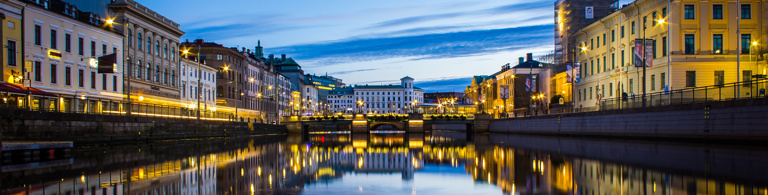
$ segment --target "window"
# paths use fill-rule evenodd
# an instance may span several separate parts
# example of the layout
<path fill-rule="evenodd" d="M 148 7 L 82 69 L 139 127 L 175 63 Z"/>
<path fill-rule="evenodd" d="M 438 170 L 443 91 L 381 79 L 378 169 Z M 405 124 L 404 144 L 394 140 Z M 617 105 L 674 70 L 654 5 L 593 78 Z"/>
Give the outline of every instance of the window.
<path fill-rule="evenodd" d="M 127 44 L 129 47 L 132 46 L 132 30 L 130 29 L 128 29 L 127 36 L 128 40 L 127 38 Z"/>
<path fill-rule="evenodd" d="M 612 69 L 616 69 L 616 63 L 615 65 L 616 60 L 615 57 L 615 53 L 612 53 L 611 56 L 612 62 L 611 60 L 612 68 Z"/>
<path fill-rule="evenodd" d="M 611 36 L 612 34 L 611 38 L 612 42 L 615 42 L 615 29 L 612 29 L 611 32 Z"/>
<path fill-rule="evenodd" d="M 168 47 L 167 42 L 165 45 L 164 43 L 163 58 L 166 58 L 167 60 L 168 56 Z"/>
<path fill-rule="evenodd" d="M 146 79 L 147 81 L 151 81 L 151 63 L 148 62 L 146 70 Z"/>
<path fill-rule="evenodd" d="M 65 85 L 66 85 L 70 86 L 71 84 L 71 67 L 65 67 Z"/>
<path fill-rule="evenodd" d="M 662 37 L 662 56 L 667 56 L 667 37 Z"/>
<path fill-rule="evenodd" d="M 653 59 L 657 58 L 657 41 L 654 39 L 652 42 L 652 49 L 653 55 L 652 53 Z"/>
<path fill-rule="evenodd" d="M 695 10 L 694 5 L 684 5 L 684 19 L 695 19 Z"/>
<path fill-rule="evenodd" d="M 223 60 L 223 56 L 221 55 L 217 55 L 217 60 Z"/>
<path fill-rule="evenodd" d="M 71 53 L 71 35 L 69 34 L 65 34 L 65 51 L 69 53 Z"/>
<path fill-rule="evenodd" d="M 159 40 L 156 40 L 155 50 L 155 54 L 156 56 L 160 56 L 160 45 Z"/>
<path fill-rule="evenodd" d="M 56 84 L 57 82 L 57 65 L 55 64 L 51 64 L 50 67 L 50 81 L 52 84 Z"/>
<path fill-rule="evenodd" d="M 625 51 L 623 50 L 621 50 L 621 67 L 624 67 L 625 63 Z"/>
<path fill-rule="evenodd" d="M 37 25 L 35 25 L 34 28 L 34 41 L 35 45 L 40 46 L 41 46 L 41 26 Z"/>
<path fill-rule="evenodd" d="M 714 72 L 714 85 L 721 87 L 724 85 L 724 71 L 722 70 L 717 70 L 715 71 Z"/>
<path fill-rule="evenodd" d="M 741 19 L 751 19 L 751 5 L 749 4 L 742 4 L 741 7 Z"/>
<path fill-rule="evenodd" d="M 593 88 L 591 87 L 589 87 L 589 99 L 593 99 Z"/>
<path fill-rule="evenodd" d="M 597 44 L 598 42 L 597 48 L 599 48 L 600 44 L 600 36 L 597 36 Z"/>
<path fill-rule="evenodd" d="M 752 71 L 750 70 L 743 70 L 742 73 L 742 82 L 744 82 L 743 86 L 750 86 L 752 79 Z"/>
<path fill-rule="evenodd" d="M 600 72 L 600 60 L 598 56 L 596 65 L 597 69 L 596 67 L 597 71 L 598 75 Z"/>
<path fill-rule="evenodd" d="M 113 91 L 117 91 L 117 82 L 118 84 L 117 80 L 117 76 L 115 75 L 113 75 L 113 83 L 112 88 L 113 86 Z"/>
<path fill-rule="evenodd" d="M 107 78 L 106 74 L 102 74 L 102 90 L 107 90 Z"/>
<path fill-rule="evenodd" d="M 716 54 L 722 54 L 723 52 L 723 35 L 721 34 L 714 34 L 712 44 L 713 42 L 713 53 Z"/>
<path fill-rule="evenodd" d="M 685 54 L 694 54 L 695 52 L 695 47 L 694 49 L 695 44 L 694 37 L 696 37 L 692 34 L 686 34 L 685 37 Z"/>
<path fill-rule="evenodd" d="M 102 44 L 102 54 L 106 54 L 107 50 L 107 45 L 106 44 Z"/>
<path fill-rule="evenodd" d="M 654 12 L 652 14 L 652 26 L 656 26 L 657 22 L 657 14 L 658 13 Z"/>
<path fill-rule="evenodd" d="M 607 70 L 607 61 L 608 63 L 607 59 L 607 56 L 603 56 L 603 72 L 606 72 Z"/>
<path fill-rule="evenodd" d="M 686 87 L 695 87 L 696 85 L 696 80 L 695 71 L 686 71 Z"/>
<path fill-rule="evenodd" d="M 78 86 L 80 87 L 84 87 L 84 70 L 80 69 L 78 71 Z"/>
<path fill-rule="evenodd" d="M 723 5 L 721 4 L 715 4 L 717 5 L 713 5 L 712 15 L 712 19 L 723 19 Z"/>
<path fill-rule="evenodd" d="M 84 56 L 84 38 L 80 37 L 78 39 L 78 47 L 79 51 L 78 54 L 82 56 L 83 54 Z"/>
<path fill-rule="evenodd" d="M 55 49 L 57 49 L 57 31 L 55 30 L 51 30 L 50 33 L 50 48 Z"/>
<path fill-rule="evenodd" d="M 661 73 L 660 76 L 660 82 L 662 90 L 667 91 L 666 84 L 666 73 Z"/>
<path fill-rule="evenodd" d="M 655 79 L 656 78 L 654 73 L 652 76 L 651 74 L 651 90 L 653 90 L 651 91 L 656 90 Z"/>
<path fill-rule="evenodd" d="M 662 9 L 662 18 L 666 18 L 667 16 L 667 8 L 665 7 L 663 8 Z"/>
<path fill-rule="evenodd" d="M 590 71 L 590 75 L 594 75 L 594 61 L 590 61 L 590 69 L 589 67 Z"/>
<path fill-rule="evenodd" d="M 34 75 L 34 79 L 39 82 L 42 81 L 41 75 L 42 69 L 41 71 L 41 66 L 42 62 L 38 61 L 36 61 L 35 60 L 33 69 Z"/>
<path fill-rule="evenodd" d="M 95 41 L 91 41 L 91 46 L 90 44 L 91 48 L 90 46 L 91 50 L 91 54 L 92 58 L 94 56 L 96 56 L 96 43 Z"/>
<path fill-rule="evenodd" d="M 153 81 L 157 82 L 161 82 L 159 80 L 160 76 L 159 65 L 156 65 L 155 68 L 154 78 L 155 80 Z"/>
<path fill-rule="evenodd" d="M 96 72 L 91 71 L 90 78 L 91 87 L 92 89 L 96 89 L 96 83 L 95 79 L 96 75 Z"/>
<path fill-rule="evenodd" d="M 603 45 L 606 45 L 607 40 L 606 42 L 607 38 L 606 40 L 606 35 L 604 32 L 603 37 Z"/>
<path fill-rule="evenodd" d="M 142 70 L 142 65 L 141 60 L 137 60 L 137 64 L 136 68 L 137 66 L 135 73 L 136 71 L 136 76 L 137 78 L 141 78 L 141 74 L 143 69 Z"/>
<path fill-rule="evenodd" d="M 620 27 L 620 37 L 623 38 L 625 37 L 625 29 L 623 25 Z"/>
<path fill-rule="evenodd" d="M 635 21 L 632 21 L 631 24 L 631 34 L 635 34 L 635 28 L 636 24 Z"/>
<path fill-rule="evenodd" d="M 142 35 L 141 33 L 137 33 L 137 46 L 138 50 L 142 50 Z"/>
<path fill-rule="evenodd" d="M 609 96 L 613 96 L 613 83 L 609 83 Z"/>
<path fill-rule="evenodd" d="M 594 49 L 594 39 L 590 39 L 590 45 L 589 43 L 590 47 L 590 50 Z M 598 41 L 599 43 L 599 40 Z"/>
<path fill-rule="evenodd" d="M 632 94 L 633 92 L 633 87 L 634 89 L 633 83 L 633 79 L 629 79 L 629 93 Z"/>
<path fill-rule="evenodd" d="M 750 54 L 751 52 L 751 34 L 742 34 L 741 37 L 741 54 Z"/>
<path fill-rule="evenodd" d="M 16 50 L 16 41 L 10 40 L 8 40 L 7 43 L 7 56 L 8 66 L 15 66 L 17 65 Z"/>
<path fill-rule="evenodd" d="M 150 38 L 148 34 L 147 36 L 146 51 L 147 53 L 151 53 L 151 45 L 152 47 L 151 40 L 151 36 Z"/>

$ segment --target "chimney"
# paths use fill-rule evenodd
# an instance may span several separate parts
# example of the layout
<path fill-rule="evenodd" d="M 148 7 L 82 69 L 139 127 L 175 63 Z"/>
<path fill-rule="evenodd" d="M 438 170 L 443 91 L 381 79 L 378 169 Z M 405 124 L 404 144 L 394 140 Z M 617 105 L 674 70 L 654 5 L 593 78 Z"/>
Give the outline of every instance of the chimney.
<path fill-rule="evenodd" d="M 247 49 L 246 52 L 247 54 L 251 54 L 251 50 L 249 49 Z"/>
<path fill-rule="evenodd" d="M 523 57 L 519 57 L 519 64 L 523 64 L 525 62 Z"/>
<path fill-rule="evenodd" d="M 282 61 L 285 61 L 286 59 L 286 54 L 282 54 Z"/>
<path fill-rule="evenodd" d="M 526 56 L 526 61 L 532 61 L 532 53 L 527 53 Z"/>
<path fill-rule="evenodd" d="M 242 47 L 242 48 L 241 52 L 245 52 L 246 51 L 246 47 Z"/>

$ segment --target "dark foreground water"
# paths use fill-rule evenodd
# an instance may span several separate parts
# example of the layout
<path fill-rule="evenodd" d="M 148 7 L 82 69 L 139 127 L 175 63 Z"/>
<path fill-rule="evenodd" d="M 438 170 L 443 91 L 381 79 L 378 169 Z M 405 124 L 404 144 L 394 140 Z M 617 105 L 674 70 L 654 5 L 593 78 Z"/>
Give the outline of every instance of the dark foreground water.
<path fill-rule="evenodd" d="M 0 180 L 0 194 L 301 194 L 507 194 L 579 194 L 594 195 L 617 194 L 733 194 L 737 195 L 768 194 L 768 152 L 767 148 L 697 144 L 680 144 L 651 142 L 509 135 L 482 135 L 468 136 L 461 132 L 436 131 L 424 135 L 389 133 L 355 135 L 345 134 L 313 134 L 308 137 L 262 136 L 249 139 L 222 139 L 186 140 L 120 145 L 79 146 L 65 154 L 55 153 L 39 162 L 14 161 L 3 164 Z"/>

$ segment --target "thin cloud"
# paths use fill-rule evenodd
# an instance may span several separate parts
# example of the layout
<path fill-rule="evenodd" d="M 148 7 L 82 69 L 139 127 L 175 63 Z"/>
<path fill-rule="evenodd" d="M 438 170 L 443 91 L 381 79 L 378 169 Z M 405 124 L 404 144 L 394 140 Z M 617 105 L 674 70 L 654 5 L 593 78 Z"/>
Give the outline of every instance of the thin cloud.
<path fill-rule="evenodd" d="M 360 72 L 365 72 L 379 70 L 379 68 L 372 68 L 368 69 L 359 69 L 357 70 L 341 71 L 328 73 L 330 74 L 337 75 L 341 75 Z"/>
<path fill-rule="evenodd" d="M 328 64 L 361 61 L 367 61 L 399 57 L 416 57 L 424 59 L 451 57 L 460 57 L 486 53 L 490 53 L 527 46 L 549 44 L 552 40 L 552 24 L 529 26 L 512 28 L 470 31 L 395 37 L 364 38 L 334 41 L 330 42 L 283 47 L 274 49 L 275 53 L 286 53 L 292 55 L 295 59 L 314 60 L 322 64 Z"/>

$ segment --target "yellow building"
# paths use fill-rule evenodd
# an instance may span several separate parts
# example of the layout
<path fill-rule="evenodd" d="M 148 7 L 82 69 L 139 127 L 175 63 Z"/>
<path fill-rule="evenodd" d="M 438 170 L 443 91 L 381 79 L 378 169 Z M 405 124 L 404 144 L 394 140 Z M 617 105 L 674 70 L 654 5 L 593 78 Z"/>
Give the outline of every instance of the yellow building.
<path fill-rule="evenodd" d="M 22 57 L 21 50 L 22 37 L 21 34 L 21 10 L 23 6 L 20 2 L 11 0 L 0 0 L 0 4 L 4 6 L 0 8 L 0 12 L 2 15 L 2 28 L 0 33 L 2 36 L 2 41 L 3 45 L 0 59 L 2 59 L 2 65 L 0 66 L 0 70 L 2 70 L 2 82 L 21 84 L 23 62 L 21 58 Z"/>
<path fill-rule="evenodd" d="M 668 0 L 638 0 L 573 34 L 580 50 L 575 58 L 581 65 L 580 73 L 581 79 L 576 88 L 576 107 L 582 110 L 596 110 L 598 99 L 620 98 L 623 92 L 627 93 L 629 98 L 637 97 L 642 94 L 643 72 L 642 67 L 636 68 L 633 59 L 635 40 L 645 38 L 650 40 L 651 49 L 649 55 L 652 66 L 646 68 L 645 93 L 664 93 L 666 88 L 670 91 L 741 81 L 751 81 L 754 76 L 765 75 L 765 62 L 760 54 L 764 53 L 761 48 L 766 44 L 766 39 L 763 9 L 765 5 L 763 1 L 746 0 L 740 1 L 740 5 L 733 1 L 716 0 L 708 1 L 689 0 L 673 1 L 668 5 Z M 741 90 L 742 95 L 749 96 L 750 89 Z M 740 65 L 737 67 L 737 55 L 741 50 Z"/>

